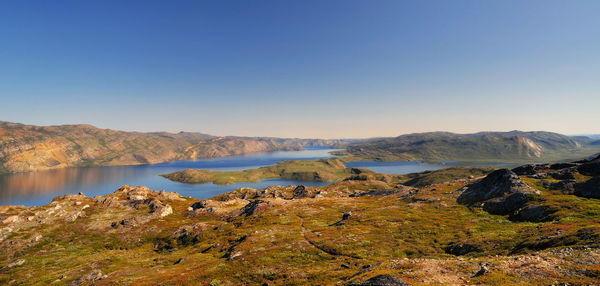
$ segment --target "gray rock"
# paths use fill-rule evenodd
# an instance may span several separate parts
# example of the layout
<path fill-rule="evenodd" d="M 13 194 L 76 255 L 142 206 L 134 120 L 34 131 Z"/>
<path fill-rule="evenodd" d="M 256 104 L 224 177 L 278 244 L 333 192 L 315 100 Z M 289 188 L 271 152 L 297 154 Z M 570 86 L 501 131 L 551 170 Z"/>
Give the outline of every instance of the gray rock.
<path fill-rule="evenodd" d="M 512 170 L 514 173 L 521 176 L 526 175 L 534 175 L 545 169 L 549 168 L 549 164 L 527 164 L 529 165 L 525 165 L 514 168 Z"/>
<path fill-rule="evenodd" d="M 261 200 L 253 200 L 243 207 L 241 211 L 241 215 L 248 216 L 253 215 L 264 209 L 268 208 L 269 204 L 268 202 Z"/>
<path fill-rule="evenodd" d="M 192 209 L 193 210 L 204 208 L 208 207 L 207 206 L 205 202 L 203 201 L 199 201 L 195 203 L 190 206 Z"/>
<path fill-rule="evenodd" d="M 540 192 L 526 185 L 514 172 L 507 169 L 500 169 L 489 174 L 489 175 L 482 179 L 466 186 L 461 189 L 461 194 L 457 199 L 458 203 L 466 205 L 473 205 L 495 198 L 501 197 L 507 194 L 520 193 L 529 196 Z"/>
<path fill-rule="evenodd" d="M 504 215 L 511 214 L 519 209 L 523 206 L 528 202 L 532 200 L 532 195 L 529 193 L 516 192 L 506 196 L 490 200 L 484 203 L 483 210 L 491 214 Z"/>
<path fill-rule="evenodd" d="M 350 212 L 345 212 L 344 214 L 343 212 L 342 218 L 341 220 L 331 225 L 333 226 L 337 226 L 342 225 L 348 220 L 352 217 L 352 213 Z"/>
<path fill-rule="evenodd" d="M 379 275 L 371 278 L 363 282 L 359 283 L 352 283 L 346 285 L 348 286 L 409 286 L 409 284 L 397 277 L 391 275 L 385 274 L 383 275 Z"/>
<path fill-rule="evenodd" d="M 520 210 L 514 215 L 513 215 L 508 218 L 513 221 L 520 221 L 539 222 L 543 222 L 552 220 L 555 218 L 553 215 L 557 210 L 549 206 L 541 205 L 530 205 Z"/>
<path fill-rule="evenodd" d="M 562 169 L 548 173 L 551 177 L 557 180 L 575 180 L 574 173 L 578 171 L 576 167 L 571 167 L 573 168 L 568 168 Z"/>
<path fill-rule="evenodd" d="M 69 285 L 73 286 L 80 285 L 87 285 L 94 284 L 94 281 L 101 280 L 107 278 L 107 275 L 105 275 L 98 269 L 94 269 L 89 273 L 70 283 Z"/>
<path fill-rule="evenodd" d="M 309 193 L 306 187 L 302 185 L 298 185 L 293 191 L 293 199 L 300 198 L 304 198 L 309 197 Z"/>
<path fill-rule="evenodd" d="M 577 182 L 573 179 L 574 180 L 565 180 L 557 182 L 552 182 L 544 181 L 543 184 L 544 187 L 553 190 L 559 190 L 566 194 L 572 194 L 574 191 L 574 184 Z"/>
<path fill-rule="evenodd" d="M 467 243 L 452 243 L 450 244 L 444 248 L 444 251 L 448 254 L 459 256 L 467 254 L 471 252 L 480 252 L 481 250 L 480 248 L 475 245 Z"/>

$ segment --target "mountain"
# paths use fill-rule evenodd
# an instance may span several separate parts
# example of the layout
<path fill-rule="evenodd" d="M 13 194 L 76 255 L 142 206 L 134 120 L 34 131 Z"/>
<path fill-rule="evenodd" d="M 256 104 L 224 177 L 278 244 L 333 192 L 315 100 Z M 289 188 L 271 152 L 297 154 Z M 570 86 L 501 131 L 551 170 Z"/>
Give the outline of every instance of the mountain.
<path fill-rule="evenodd" d="M 178 133 L 158 132 L 149 133 L 117 131 L 108 129 L 102 129 L 88 125 L 35 126 L 0 121 L 0 173 L 30 171 L 68 167 L 149 164 L 178 160 L 190 160 L 282 150 L 301 150 L 304 146 L 333 145 L 342 143 L 338 140 L 304 139 L 260 138 L 227 136 L 220 137 L 199 133 L 182 132 Z"/>
<path fill-rule="evenodd" d="M 370 140 L 364 143 L 350 144 L 345 152 L 350 159 L 390 161 L 395 160 L 448 160 L 471 161 L 488 161 L 533 162 L 542 160 L 554 161 L 579 158 L 591 155 L 600 151 L 600 146 L 592 144 L 592 139 L 581 136 L 574 137 L 548 132 L 533 132 L 512 131 L 508 132 L 483 132 L 471 134 L 459 134 L 444 132 L 419 133 L 404 135 L 393 138 L 382 138 Z"/>

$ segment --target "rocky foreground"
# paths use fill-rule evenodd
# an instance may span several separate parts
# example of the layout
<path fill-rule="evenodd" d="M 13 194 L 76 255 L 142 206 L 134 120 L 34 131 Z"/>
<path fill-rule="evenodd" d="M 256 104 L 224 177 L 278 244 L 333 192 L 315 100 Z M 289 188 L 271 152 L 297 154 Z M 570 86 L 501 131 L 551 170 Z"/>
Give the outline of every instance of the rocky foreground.
<path fill-rule="evenodd" d="M 145 187 L 124 186 L 112 194 L 93 198 L 81 194 L 57 197 L 49 205 L 38 207 L 5 206 L 0 208 L 0 284 L 107 285 L 111 284 L 268 285 L 368 285 L 481 284 L 600 285 L 600 159 L 563 164 L 523 166 L 512 170 L 501 169 L 479 178 L 466 178 L 414 188 L 370 178 L 353 177 L 324 187 L 276 186 L 260 190 L 240 189 L 205 200 L 182 197 L 175 193 L 149 190 Z"/>

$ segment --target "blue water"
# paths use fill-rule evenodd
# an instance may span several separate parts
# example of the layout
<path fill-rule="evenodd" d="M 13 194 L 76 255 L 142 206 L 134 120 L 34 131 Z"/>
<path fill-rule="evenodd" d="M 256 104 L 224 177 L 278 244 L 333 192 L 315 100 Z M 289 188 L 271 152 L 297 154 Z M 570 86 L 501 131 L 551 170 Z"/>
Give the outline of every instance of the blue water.
<path fill-rule="evenodd" d="M 349 167 L 367 168 L 380 173 L 393 174 L 404 174 L 427 171 L 436 170 L 453 167 L 491 167 L 510 168 L 518 166 L 519 164 L 488 162 L 471 162 L 449 161 L 441 161 L 440 164 L 427 163 L 416 161 L 394 161 L 390 162 L 372 161 L 355 161 L 344 164 Z"/>
<path fill-rule="evenodd" d="M 295 185 L 320 186 L 327 185 L 327 182 L 317 182 L 276 179 L 269 179 L 256 183 L 239 183 L 223 186 L 216 185 L 211 183 L 201 184 L 185 184 L 171 181 L 158 175 L 178 171 L 189 168 L 218 170 L 222 171 L 251 169 L 275 164 L 283 160 L 310 160 L 324 158 L 335 157 L 329 153 L 338 149 L 321 148 L 317 147 L 301 151 L 285 151 L 193 161 L 178 161 L 153 165 L 75 168 L 69 168 L 46 171 L 0 175 L 0 205 L 20 205 L 31 206 L 48 204 L 54 197 L 66 194 L 74 194 L 81 192 L 88 196 L 106 195 L 113 192 L 123 185 L 143 185 L 155 190 L 164 190 L 178 193 L 182 195 L 202 199 L 243 187 L 260 188 L 275 185 Z M 346 167 L 356 167 L 367 168 L 381 173 L 394 174 L 403 174 L 441 169 L 456 166 L 487 166 L 508 167 L 510 164 L 484 163 L 470 163 L 449 161 L 436 164 L 408 161 L 383 162 L 367 161 L 346 162 Z"/>
<path fill-rule="evenodd" d="M 352 167 L 365 168 L 370 169 L 376 172 L 390 174 L 404 174 L 427 171 L 432 170 L 436 170 L 450 167 L 452 166 L 446 165 L 424 163 L 412 161 L 394 161 L 390 162 L 368 161 L 355 161 L 353 162 L 349 162 L 345 164 L 348 167 Z"/>
<path fill-rule="evenodd" d="M 211 183 L 191 185 L 170 181 L 158 175 L 173 172 L 188 168 L 223 170 L 238 170 L 256 168 L 275 164 L 283 160 L 306 160 L 333 157 L 329 152 L 336 150 L 327 148 L 311 148 L 303 151 L 286 151 L 194 161 L 179 161 L 154 165 L 76 168 L 68 168 L 56 170 L 0 175 L 0 205 L 20 205 L 31 206 L 48 204 L 54 197 L 66 194 L 75 194 L 81 192 L 88 196 L 106 195 L 113 192 L 121 186 L 126 185 L 143 185 L 156 190 L 163 190 L 177 192 L 184 196 L 189 196 L 202 199 L 242 187 L 261 188 L 273 185 L 295 185 L 320 186 L 328 184 L 321 182 L 309 182 L 292 180 L 272 179 L 264 180 L 258 183 L 240 183 L 223 186 L 215 185 Z"/>

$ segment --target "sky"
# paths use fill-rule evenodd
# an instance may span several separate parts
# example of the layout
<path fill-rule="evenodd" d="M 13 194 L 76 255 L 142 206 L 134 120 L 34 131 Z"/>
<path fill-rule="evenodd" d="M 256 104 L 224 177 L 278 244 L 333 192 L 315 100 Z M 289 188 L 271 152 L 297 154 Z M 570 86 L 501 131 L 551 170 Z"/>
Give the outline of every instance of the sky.
<path fill-rule="evenodd" d="M 0 2 L 0 120 L 40 125 L 87 123 L 103 128 L 133 131 L 189 131 L 223 135 L 323 138 L 360 138 L 432 131 L 467 133 L 481 131 L 542 130 L 570 134 L 600 133 L 600 1 L 478 1 L 415 1 L 327 1 L 321 0 L 283 1 L 220 1 L 33 1 L 8 0 Z"/>

